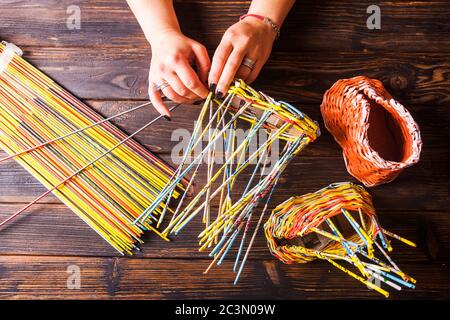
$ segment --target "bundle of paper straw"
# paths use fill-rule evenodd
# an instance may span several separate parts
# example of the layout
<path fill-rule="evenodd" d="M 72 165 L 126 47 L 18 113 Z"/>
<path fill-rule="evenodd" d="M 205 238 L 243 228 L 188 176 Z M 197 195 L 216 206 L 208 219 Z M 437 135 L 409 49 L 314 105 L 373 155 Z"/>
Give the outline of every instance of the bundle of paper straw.
<path fill-rule="evenodd" d="M 55 195 L 110 244 L 121 253 L 131 254 L 141 240 L 143 232 L 149 229 L 159 233 L 150 222 L 132 224 L 159 195 L 174 173 L 173 169 L 113 125 L 104 119 L 22 58 L 20 50 L 12 44 L 1 43 L 0 51 L 0 147 L 11 155 L 0 160 L 1 161 L 13 158 L 49 189 L 48 191 L 4 221 L 2 225 L 25 210 L 51 192 Z M 161 203 L 154 209 L 154 214 L 159 215 L 165 208 L 165 204 Z M 183 184 L 178 183 L 171 197 L 178 197 Z"/>

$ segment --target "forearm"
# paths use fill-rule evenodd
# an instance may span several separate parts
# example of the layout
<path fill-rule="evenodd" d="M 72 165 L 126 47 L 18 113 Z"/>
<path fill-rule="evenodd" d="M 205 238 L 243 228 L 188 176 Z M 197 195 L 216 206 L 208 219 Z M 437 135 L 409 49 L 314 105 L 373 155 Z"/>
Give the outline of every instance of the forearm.
<path fill-rule="evenodd" d="M 281 26 L 290 10 L 294 4 L 296 0 L 252 0 L 248 13 L 251 14 L 255 14 L 267 17 L 271 19 L 275 23 L 279 26 Z"/>
<path fill-rule="evenodd" d="M 180 31 L 180 27 L 174 9 L 172 0 L 127 0 L 128 4 L 136 17 L 149 43 L 157 36 L 169 31 Z"/>

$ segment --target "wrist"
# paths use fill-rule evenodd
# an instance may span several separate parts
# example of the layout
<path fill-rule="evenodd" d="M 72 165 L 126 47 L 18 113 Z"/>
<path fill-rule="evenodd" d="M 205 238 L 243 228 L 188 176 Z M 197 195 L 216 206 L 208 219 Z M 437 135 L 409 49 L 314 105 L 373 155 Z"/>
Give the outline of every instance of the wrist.
<path fill-rule="evenodd" d="M 167 39 L 167 37 L 174 36 L 182 35 L 181 31 L 179 27 L 167 26 L 169 27 L 164 27 L 156 29 L 146 30 L 144 30 L 144 33 L 147 40 L 151 46 L 155 45 L 165 38 Z"/>
<path fill-rule="evenodd" d="M 271 19 L 270 17 L 258 14 L 252 13 L 248 13 L 240 17 L 240 21 L 244 21 L 249 24 L 263 26 L 274 36 L 274 40 L 278 38 L 280 34 L 280 26 Z"/>

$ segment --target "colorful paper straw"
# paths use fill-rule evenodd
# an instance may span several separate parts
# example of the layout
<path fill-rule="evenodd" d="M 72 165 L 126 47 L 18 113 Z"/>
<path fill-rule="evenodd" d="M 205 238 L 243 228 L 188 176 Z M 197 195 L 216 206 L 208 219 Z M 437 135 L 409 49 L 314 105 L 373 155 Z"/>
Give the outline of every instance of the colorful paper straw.
<path fill-rule="evenodd" d="M 0 146 L 10 155 L 0 161 L 13 158 L 49 189 L 2 223 L 6 223 L 51 192 L 55 195 L 110 244 L 122 254 L 132 254 L 145 230 L 154 230 L 158 235 L 159 231 L 147 221 L 135 226 L 132 222 L 152 203 L 170 180 L 174 170 L 131 138 L 152 124 L 156 119 L 151 121 L 128 137 L 108 120 L 139 109 L 147 104 L 138 106 L 108 118 L 104 119 L 22 58 L 12 44 L 0 43 Z M 184 190 L 185 179 L 179 181 L 172 194 L 173 198 L 178 196 Z M 155 214 L 160 214 L 165 208 L 165 204 L 161 202 L 155 210 Z"/>
<path fill-rule="evenodd" d="M 380 287 L 384 284 L 399 291 L 402 287 L 415 288 L 415 280 L 402 272 L 377 241 L 386 237 L 379 237 L 380 233 L 385 233 L 410 245 L 415 245 L 410 241 L 402 238 L 379 227 L 371 197 L 363 187 L 349 182 L 335 183 L 315 192 L 291 198 L 277 206 L 273 211 L 264 228 L 269 248 L 272 254 L 284 263 L 306 263 L 316 259 L 324 259 L 340 270 L 388 298 L 389 292 Z M 346 262 L 358 270 L 361 276 L 336 262 L 340 260 Z M 386 260 L 386 262 L 376 257 L 377 252 Z"/>

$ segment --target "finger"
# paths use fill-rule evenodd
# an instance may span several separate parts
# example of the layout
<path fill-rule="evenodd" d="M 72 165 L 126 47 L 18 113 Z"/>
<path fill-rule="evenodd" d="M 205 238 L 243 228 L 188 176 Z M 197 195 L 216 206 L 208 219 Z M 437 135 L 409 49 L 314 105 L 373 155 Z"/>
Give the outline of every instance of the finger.
<path fill-rule="evenodd" d="M 170 72 L 163 75 L 166 79 L 172 90 L 177 97 L 182 97 L 185 99 L 189 100 L 193 100 L 197 98 L 197 95 L 187 88 L 175 72 Z"/>
<path fill-rule="evenodd" d="M 241 79 L 246 82 L 249 75 L 250 75 L 251 71 L 251 69 L 249 67 L 245 66 L 242 65 L 238 70 L 235 77 Z"/>
<path fill-rule="evenodd" d="M 217 48 L 215 52 L 212 60 L 212 64 L 209 76 L 209 82 L 210 88 L 217 85 L 227 60 L 233 49 L 231 43 L 222 41 Z"/>
<path fill-rule="evenodd" d="M 260 61 L 259 62 L 257 61 L 254 68 L 251 72 L 247 78 L 246 82 L 249 84 L 250 84 L 254 81 L 255 81 L 258 76 L 264 65 L 264 63 Z"/>
<path fill-rule="evenodd" d="M 239 78 L 246 82 L 248 77 L 251 73 L 253 69 L 245 65 L 241 64 L 241 65 L 238 70 L 235 77 Z M 257 61 L 258 60 L 255 56 L 257 55 L 247 55 L 246 57 L 251 60 L 253 61 Z M 245 58 L 244 59 L 245 61 Z"/>
<path fill-rule="evenodd" d="M 189 64 L 185 61 L 181 61 L 175 69 L 175 71 L 180 79 L 187 88 L 201 98 L 204 99 L 206 98 L 209 92 L 205 85 L 201 82 L 198 76 Z"/>
<path fill-rule="evenodd" d="M 181 96 L 178 94 L 176 92 L 172 87 L 168 86 L 162 89 L 162 91 L 163 95 L 172 101 L 179 103 L 188 104 L 193 102 L 195 100 Z"/>
<path fill-rule="evenodd" d="M 208 73 L 211 67 L 211 62 L 207 51 L 205 47 L 199 44 L 193 46 L 193 51 L 195 55 L 196 64 L 198 68 L 198 71 L 199 77 L 203 84 L 207 82 Z"/>
<path fill-rule="evenodd" d="M 222 94 L 226 93 L 230 84 L 234 78 L 238 69 L 241 65 L 245 54 L 245 50 L 241 49 L 234 49 L 230 55 L 223 70 L 217 85 L 217 92 Z"/>
<path fill-rule="evenodd" d="M 154 107 L 160 114 L 165 116 L 169 118 L 170 120 L 171 116 L 171 115 L 169 110 L 164 103 L 161 96 L 160 91 L 156 91 L 152 84 L 150 84 L 149 89 L 148 91 L 150 100 L 152 103 Z"/>

